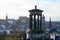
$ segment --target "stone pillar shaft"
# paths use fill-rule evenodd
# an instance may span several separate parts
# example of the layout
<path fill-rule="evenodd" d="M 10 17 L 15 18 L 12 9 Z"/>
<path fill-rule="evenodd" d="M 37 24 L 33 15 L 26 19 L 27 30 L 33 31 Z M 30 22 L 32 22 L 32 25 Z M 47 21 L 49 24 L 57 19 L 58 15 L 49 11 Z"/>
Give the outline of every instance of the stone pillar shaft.
<path fill-rule="evenodd" d="M 42 16 L 40 16 L 40 29 L 42 29 Z"/>
<path fill-rule="evenodd" d="M 29 21 L 30 25 L 29 23 L 30 29 L 32 29 L 32 15 L 30 15 L 30 23 Z"/>
<path fill-rule="evenodd" d="M 36 29 L 36 15 L 34 15 L 34 29 Z"/>
<path fill-rule="evenodd" d="M 38 31 L 39 29 L 39 14 L 38 17 L 37 21 L 38 19 Z"/>

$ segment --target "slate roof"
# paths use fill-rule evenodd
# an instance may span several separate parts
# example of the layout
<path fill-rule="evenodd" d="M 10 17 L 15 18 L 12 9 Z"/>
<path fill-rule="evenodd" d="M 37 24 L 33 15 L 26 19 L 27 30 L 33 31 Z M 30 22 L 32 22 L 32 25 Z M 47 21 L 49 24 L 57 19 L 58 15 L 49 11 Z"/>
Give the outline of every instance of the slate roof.
<path fill-rule="evenodd" d="M 53 29 L 48 32 L 50 33 L 58 33 L 57 29 Z"/>

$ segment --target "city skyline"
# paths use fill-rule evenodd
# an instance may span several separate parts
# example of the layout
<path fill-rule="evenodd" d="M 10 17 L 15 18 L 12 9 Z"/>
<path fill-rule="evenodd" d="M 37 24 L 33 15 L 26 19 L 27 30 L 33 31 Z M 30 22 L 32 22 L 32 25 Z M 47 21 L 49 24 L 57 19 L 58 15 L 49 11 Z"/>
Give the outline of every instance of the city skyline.
<path fill-rule="evenodd" d="M 9 18 L 17 19 L 19 16 L 25 16 L 29 17 L 29 13 L 28 10 L 33 9 L 36 4 L 37 6 L 37 8 L 40 9 L 44 10 L 43 14 L 45 15 L 46 20 L 49 20 L 50 18 L 51 17 L 53 21 L 59 21 L 60 19 L 60 15 L 59 17 L 60 13 L 59 15 L 60 11 L 59 12 L 60 8 L 60 0 L 0 0 L 0 20 L 1 18 L 4 19 L 6 15 L 7 14 Z"/>

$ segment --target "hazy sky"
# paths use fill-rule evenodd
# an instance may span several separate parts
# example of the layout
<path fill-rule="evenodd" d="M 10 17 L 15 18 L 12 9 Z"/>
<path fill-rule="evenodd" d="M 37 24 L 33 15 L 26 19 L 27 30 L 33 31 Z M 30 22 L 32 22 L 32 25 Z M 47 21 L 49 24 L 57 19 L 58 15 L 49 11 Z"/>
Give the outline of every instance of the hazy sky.
<path fill-rule="evenodd" d="M 37 5 L 37 8 L 40 9 L 44 10 L 43 14 L 45 15 L 46 19 L 46 20 L 50 20 L 49 19 L 51 16 L 52 20 L 60 20 L 60 0 L 0 0 L 0 18 L 5 18 L 6 14 L 7 14 L 9 18 L 13 18 L 16 19 L 20 16 L 27 16 L 28 18 L 29 14 L 28 10 L 33 9 L 34 9 L 34 6 Z"/>

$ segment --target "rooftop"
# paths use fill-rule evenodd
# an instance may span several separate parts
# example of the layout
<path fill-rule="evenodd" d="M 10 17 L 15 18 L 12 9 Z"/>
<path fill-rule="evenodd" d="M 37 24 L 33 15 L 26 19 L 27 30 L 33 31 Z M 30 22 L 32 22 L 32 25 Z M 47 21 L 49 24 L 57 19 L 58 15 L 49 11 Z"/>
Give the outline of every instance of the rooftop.
<path fill-rule="evenodd" d="M 39 12 L 43 12 L 43 10 L 37 9 L 37 6 L 35 4 L 35 9 L 29 10 L 29 12 L 36 12 L 34 11 Z"/>

